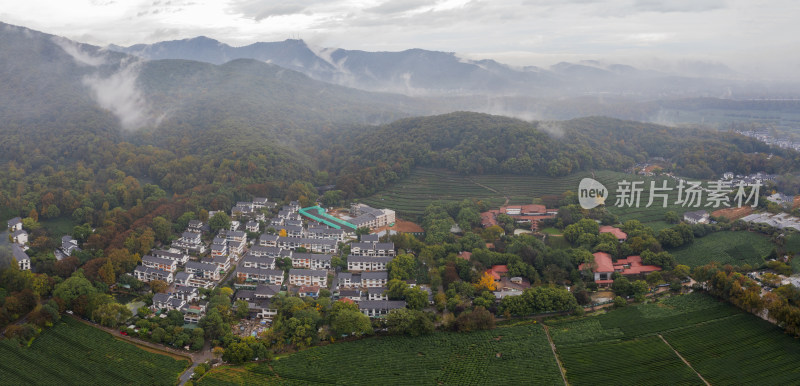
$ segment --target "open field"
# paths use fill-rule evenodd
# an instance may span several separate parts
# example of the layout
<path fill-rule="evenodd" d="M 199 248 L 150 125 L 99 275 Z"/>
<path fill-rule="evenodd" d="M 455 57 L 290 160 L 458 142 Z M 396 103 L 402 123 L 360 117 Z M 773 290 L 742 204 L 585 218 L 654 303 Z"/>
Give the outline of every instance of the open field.
<path fill-rule="evenodd" d="M 795 365 L 800 358 L 800 342 L 783 333 L 778 327 L 701 293 L 671 297 L 659 303 L 642 304 L 612 311 L 602 315 L 570 321 L 547 322 L 570 383 L 575 385 L 590 384 L 703 384 L 699 377 L 679 358 L 678 353 L 689 362 L 700 375 L 712 384 L 789 384 L 800 377 L 800 369 Z"/>
<path fill-rule="evenodd" d="M 63 318 L 58 324 L 37 338 L 29 348 L 20 348 L 13 341 L 5 340 L 0 342 L 0 384 L 18 385 L 27 384 L 95 384 L 100 385 L 145 384 L 172 385 L 176 383 L 180 374 L 188 365 L 188 361 L 174 359 L 170 357 L 146 351 L 116 339 L 101 330 L 90 327 L 70 318 Z"/>
<path fill-rule="evenodd" d="M 746 263 L 756 267 L 764 263 L 764 258 L 772 251 L 773 246 L 767 237 L 757 233 L 742 231 L 723 231 L 710 234 L 704 237 L 695 239 L 693 243 L 670 251 L 678 263 L 693 267 L 707 264 L 714 260 L 721 264 L 741 265 Z"/>
<path fill-rule="evenodd" d="M 213 370 L 203 377 L 200 383 L 205 385 L 230 384 L 366 384 L 403 384 L 563 384 L 555 359 L 550 348 L 543 328 L 538 324 L 528 324 L 470 333 L 438 333 L 421 337 L 402 337 L 396 336 L 369 338 L 352 342 L 340 343 L 309 349 L 277 359 L 271 363 L 274 372 L 265 364 L 253 364 L 237 367 L 224 366 Z"/>

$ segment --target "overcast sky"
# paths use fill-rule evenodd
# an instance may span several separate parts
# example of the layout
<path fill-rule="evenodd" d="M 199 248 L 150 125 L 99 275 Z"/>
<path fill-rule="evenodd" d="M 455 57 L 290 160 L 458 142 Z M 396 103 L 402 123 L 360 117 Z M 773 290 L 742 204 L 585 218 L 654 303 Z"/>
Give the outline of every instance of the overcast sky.
<path fill-rule="evenodd" d="M 315 46 L 378 51 L 396 51 L 412 48 L 451 51 L 468 58 L 489 58 L 515 65 L 545 65 L 564 60 L 592 59 L 632 63 L 695 60 L 726 63 L 741 71 L 800 71 L 800 27 L 800 2 L 791 0 L 764 1 L 760 0 L 552 0 L 493 1 L 473 0 L 334 0 L 328 1 L 306 0 L 269 1 L 251 0 L 16 0 L 0 0 L 0 21 L 67 37 L 74 40 L 103 46 L 111 43 L 123 45 L 181 39 L 203 35 L 237 46 L 260 41 L 275 41 L 298 37 Z"/>

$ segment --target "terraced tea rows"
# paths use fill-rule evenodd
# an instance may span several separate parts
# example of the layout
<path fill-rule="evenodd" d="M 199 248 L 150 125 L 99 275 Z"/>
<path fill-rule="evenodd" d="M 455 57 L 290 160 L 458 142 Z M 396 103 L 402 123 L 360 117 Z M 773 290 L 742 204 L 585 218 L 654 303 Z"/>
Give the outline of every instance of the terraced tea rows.
<path fill-rule="evenodd" d="M 20 348 L 13 341 L 5 340 L 0 342 L 0 384 L 16 385 L 27 384 L 95 384 L 100 385 L 123 384 L 143 384 L 174 385 L 178 376 L 188 365 L 188 361 L 179 361 L 167 356 L 157 354 L 142 350 L 133 345 L 115 339 L 106 333 L 69 318 L 64 318 L 62 322 L 45 332 L 28 348 Z"/>
<path fill-rule="evenodd" d="M 242 367 L 224 367 L 213 370 L 201 380 L 201 384 L 229 384 L 228 381 L 250 383 L 289 384 L 318 384 L 327 383 L 375 385 L 451 384 L 563 384 L 557 365 L 541 325 L 531 324 L 521 326 L 501 327 L 494 330 L 470 333 L 441 333 L 420 337 L 380 337 L 313 348 L 280 358 L 272 362 L 273 372 L 265 364 Z M 243 376 L 237 370 L 245 370 L 250 374 Z"/>
<path fill-rule="evenodd" d="M 674 256 L 679 264 L 684 264 L 692 267 L 702 265 L 715 261 L 721 264 L 742 265 L 746 263 L 756 267 L 764 263 L 764 257 L 768 255 L 774 247 L 767 237 L 756 233 L 740 231 L 735 232 L 729 231 L 723 231 L 710 234 L 704 237 L 696 239 L 692 244 L 670 251 Z"/>
<path fill-rule="evenodd" d="M 575 385 L 614 384 L 704 384 L 698 375 L 679 358 L 684 357 L 700 375 L 712 384 L 794 384 L 800 377 L 800 369 L 796 365 L 800 357 L 800 344 L 773 325 L 704 294 L 695 293 L 671 298 L 661 302 L 628 307 L 595 317 L 549 323 L 550 331 L 570 383 Z"/>

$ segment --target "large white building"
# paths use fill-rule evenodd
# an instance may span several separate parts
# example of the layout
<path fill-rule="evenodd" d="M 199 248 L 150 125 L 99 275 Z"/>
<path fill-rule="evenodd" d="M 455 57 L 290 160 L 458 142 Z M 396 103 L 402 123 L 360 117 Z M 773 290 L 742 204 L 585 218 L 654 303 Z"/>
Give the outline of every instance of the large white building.
<path fill-rule="evenodd" d="M 365 227 L 374 228 L 383 226 L 387 226 L 395 222 L 395 211 L 390 209 L 376 209 L 364 204 L 353 204 L 350 210 L 350 214 L 353 218 L 347 221 L 357 227 Z"/>

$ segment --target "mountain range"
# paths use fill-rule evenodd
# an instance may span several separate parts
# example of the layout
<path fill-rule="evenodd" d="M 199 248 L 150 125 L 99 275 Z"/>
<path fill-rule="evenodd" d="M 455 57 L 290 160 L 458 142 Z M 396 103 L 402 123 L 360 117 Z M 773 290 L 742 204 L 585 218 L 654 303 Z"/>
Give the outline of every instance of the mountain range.
<path fill-rule="evenodd" d="M 472 60 L 459 57 L 455 53 L 414 49 L 397 52 L 373 52 L 335 48 L 316 48 L 301 40 L 292 39 L 279 42 L 261 42 L 239 47 L 234 47 L 210 38 L 202 36 L 196 38 L 135 45 L 128 47 L 110 45 L 107 49 L 149 59 L 183 59 L 222 64 L 232 60 L 246 58 L 274 64 L 300 72 L 319 80 L 370 91 L 383 91 L 420 96 L 509 95 L 533 97 L 566 97 L 593 94 L 613 96 L 628 96 L 647 99 L 698 97 L 746 96 L 751 93 L 764 91 L 752 83 L 738 79 L 740 75 L 723 65 L 698 62 L 684 64 L 679 73 L 637 68 L 629 65 L 588 60 L 575 63 L 562 62 L 546 68 L 532 66 L 516 67 L 503 64 L 491 59 Z"/>

